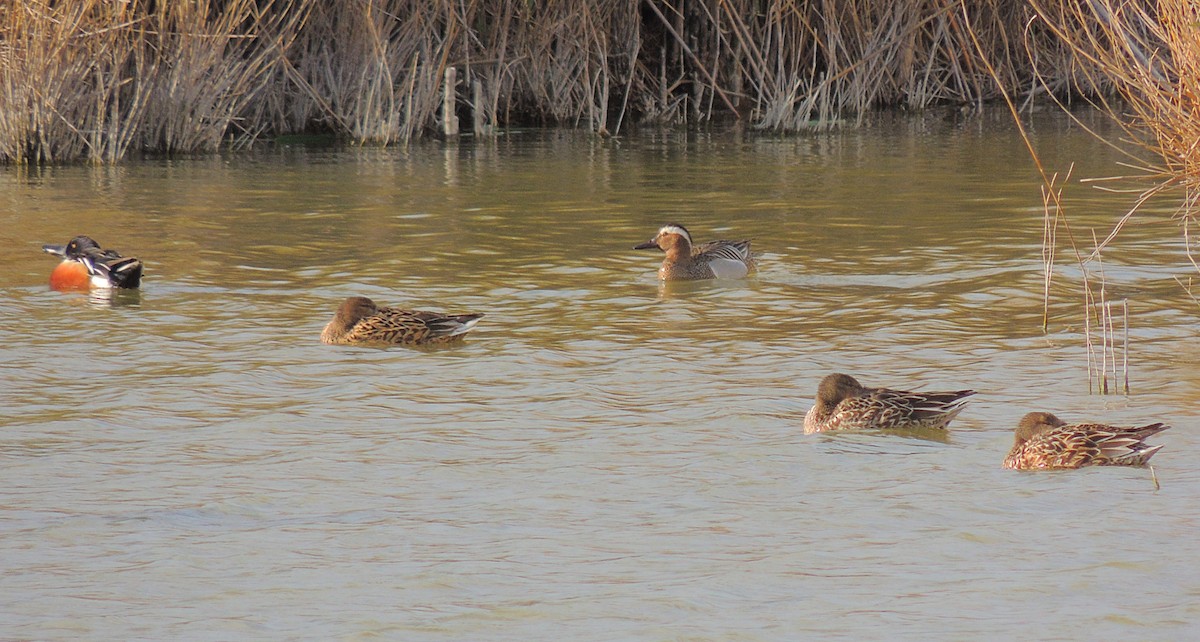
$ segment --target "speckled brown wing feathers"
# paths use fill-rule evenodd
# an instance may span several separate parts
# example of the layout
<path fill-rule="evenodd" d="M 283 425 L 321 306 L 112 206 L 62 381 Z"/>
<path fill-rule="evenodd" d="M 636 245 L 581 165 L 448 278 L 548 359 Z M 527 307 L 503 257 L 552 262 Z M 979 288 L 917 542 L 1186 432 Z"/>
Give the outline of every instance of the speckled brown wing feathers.
<path fill-rule="evenodd" d="M 1004 461 L 1004 467 L 1018 469 L 1063 468 L 1073 469 L 1091 465 L 1144 465 L 1163 445 L 1149 446 L 1144 439 L 1170 428 L 1162 423 L 1158 423 L 1132 428 L 1121 428 L 1095 423 L 1060 426 L 1033 436 L 1026 441 L 1014 446 Z"/>
<path fill-rule="evenodd" d="M 961 411 L 963 398 L 975 393 L 969 390 L 924 393 L 883 389 L 866 389 L 862 395 L 845 399 L 836 406 L 829 422 L 829 429 L 871 430 L 876 429 L 943 427 Z"/>
<path fill-rule="evenodd" d="M 475 314 L 453 315 L 424 311 L 411 311 L 385 307 L 380 307 L 376 314 L 359 320 L 346 335 L 345 340 L 350 343 L 426 344 L 437 343 L 446 343 L 461 339 L 471 324 L 483 315 Z"/>

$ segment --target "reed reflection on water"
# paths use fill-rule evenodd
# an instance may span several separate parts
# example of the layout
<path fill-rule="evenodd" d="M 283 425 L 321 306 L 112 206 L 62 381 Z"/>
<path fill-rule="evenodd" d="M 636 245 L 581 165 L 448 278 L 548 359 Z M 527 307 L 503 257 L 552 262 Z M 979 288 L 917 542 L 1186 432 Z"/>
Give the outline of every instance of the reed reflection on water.
<path fill-rule="evenodd" d="M 784 138 L 658 134 L 603 141 L 564 132 L 514 132 L 495 140 L 397 149 L 280 148 L 248 155 L 135 163 L 112 168 L 9 169 L 0 175 L 9 212 L 0 271 L 3 361 L 0 377 L 0 530 L 0 638 L 221 638 L 583 639 L 869 637 L 1189 637 L 1198 614 L 1196 422 L 1200 397 L 1194 304 L 1172 279 L 1191 270 L 1166 213 L 1152 213 L 1127 229 L 1104 260 L 1108 296 L 1130 301 L 1132 395 L 1088 395 L 1078 270 L 1061 258 L 1048 333 L 1042 333 L 1041 210 L 1038 182 L 1019 138 L 1001 118 L 954 123 L 928 117 L 874 128 Z M 1161 491 L 1142 468 L 1024 475 L 999 468 L 1019 416 L 1046 409 L 1065 419 L 1174 424 L 1155 460 Z M 802 435 L 802 421 L 821 376 L 849 372 L 874 386 L 979 391 L 946 434 Z M 465 343 L 452 349 L 416 350 L 324 346 L 317 338 L 340 301 L 353 294 L 408 308 L 486 313 Z M 742 281 L 661 284 L 654 276 L 662 254 L 631 250 L 669 220 L 685 223 L 697 238 L 752 238 L 760 272 Z M 52 263 L 37 248 L 82 232 L 147 262 L 143 289 L 107 299 L 46 289 Z M 1076 162 L 1076 178 L 1113 174 L 1111 153 L 1061 120 L 1040 116 L 1030 127 L 1048 167 Z M 1066 194 L 1077 229 L 1106 228 L 1128 206 L 1121 196 L 1072 185 Z"/>

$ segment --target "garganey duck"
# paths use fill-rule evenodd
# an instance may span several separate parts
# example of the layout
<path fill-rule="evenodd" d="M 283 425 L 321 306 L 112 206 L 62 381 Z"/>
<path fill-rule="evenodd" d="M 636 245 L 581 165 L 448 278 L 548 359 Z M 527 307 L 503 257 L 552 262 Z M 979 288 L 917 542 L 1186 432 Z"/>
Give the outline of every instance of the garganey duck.
<path fill-rule="evenodd" d="M 321 335 L 322 343 L 345 345 L 373 344 L 414 345 L 443 344 L 461 340 L 475 325 L 483 314 L 466 314 L 454 315 L 423 311 L 412 311 L 377 306 L 371 299 L 364 297 L 349 297 L 341 304 L 334 317 L 325 327 Z"/>
<path fill-rule="evenodd" d="M 690 234 L 683 225 L 672 223 L 662 227 L 651 241 L 634 246 L 634 249 L 645 249 L 658 248 L 665 252 L 666 256 L 658 272 L 659 278 L 664 281 L 715 279 L 739 279 L 754 271 L 755 264 L 750 252 L 750 240 L 735 241 L 718 240 L 694 246 Z"/>
<path fill-rule="evenodd" d="M 962 390 L 946 392 L 913 392 L 880 388 L 866 388 L 850 375 L 832 374 L 825 377 L 819 384 L 814 406 L 805 414 L 804 428 L 805 434 L 836 430 L 906 430 L 928 428 L 944 428 L 962 409 L 968 396 L 975 394 L 974 390 Z"/>
<path fill-rule="evenodd" d="M 104 288 L 139 288 L 143 270 L 143 263 L 135 257 L 123 257 L 115 251 L 102 249 L 96 241 L 87 236 L 77 236 L 64 245 L 43 245 L 43 250 L 48 253 L 63 257 L 63 261 L 53 271 L 50 280 L 51 288 L 59 290 L 85 289 L 89 287 Z"/>
<path fill-rule="evenodd" d="M 1091 465 L 1114 465 L 1143 466 L 1163 445 L 1149 446 L 1144 442 L 1147 437 L 1169 429 L 1169 426 L 1159 423 L 1127 428 L 1094 423 L 1068 424 L 1049 412 L 1030 412 L 1023 417 L 1015 430 L 1015 443 L 1002 464 L 1004 468 L 1021 470 L 1058 468 L 1073 469 Z"/>

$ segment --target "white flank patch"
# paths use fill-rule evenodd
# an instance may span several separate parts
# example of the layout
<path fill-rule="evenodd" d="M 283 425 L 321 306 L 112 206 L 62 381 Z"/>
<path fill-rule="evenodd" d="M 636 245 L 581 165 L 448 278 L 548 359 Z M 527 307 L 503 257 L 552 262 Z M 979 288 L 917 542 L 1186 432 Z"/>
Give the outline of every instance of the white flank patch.
<path fill-rule="evenodd" d="M 737 279 L 745 277 L 748 273 L 748 268 L 745 262 L 724 258 L 718 258 L 709 259 L 708 264 L 717 278 L 726 279 Z"/>

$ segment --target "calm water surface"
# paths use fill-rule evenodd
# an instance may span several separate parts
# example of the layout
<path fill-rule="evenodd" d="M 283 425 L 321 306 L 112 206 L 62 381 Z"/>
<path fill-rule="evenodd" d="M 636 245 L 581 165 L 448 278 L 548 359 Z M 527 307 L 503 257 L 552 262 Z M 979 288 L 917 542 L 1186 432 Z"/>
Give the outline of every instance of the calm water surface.
<path fill-rule="evenodd" d="M 1048 333 L 1041 331 L 1042 208 L 1037 177 L 1020 139 L 1003 116 L 956 123 L 933 118 L 788 138 L 661 134 L 602 141 L 570 133 L 514 133 L 487 143 L 348 150 L 282 148 L 247 155 L 0 173 L 0 430 L 0 639 L 776 640 L 810 638 L 1189 638 L 1200 634 L 1200 380 L 1197 306 L 1173 278 L 1195 276 L 1166 207 L 1134 221 L 1104 260 L 1109 297 L 1130 300 L 1130 395 L 1089 395 L 1078 267 L 1061 251 Z M 1175 425 L 1155 461 L 1160 491 L 1144 468 L 1022 474 L 999 469 L 1017 418 L 1033 409 L 1116 423 L 1162 420 Z M 980 390 L 945 440 L 879 435 L 804 436 L 800 427 L 819 378 L 834 370 L 857 374 L 867 385 Z M 443 350 L 334 348 L 316 338 L 341 298 L 365 294 L 382 303 L 487 314 L 465 345 Z M 1105 233 L 1129 201 L 1076 180 L 1120 173 L 1116 155 L 1061 119 L 1041 117 L 1030 125 L 1046 166 L 1061 173 L 1076 162 L 1066 201 L 1078 240 Z M 762 272 L 747 281 L 661 287 L 653 274 L 662 255 L 630 249 L 676 219 L 698 238 L 753 238 Z M 84 233 L 147 262 L 144 288 L 109 301 L 46 288 L 54 260 L 39 248 Z"/>

